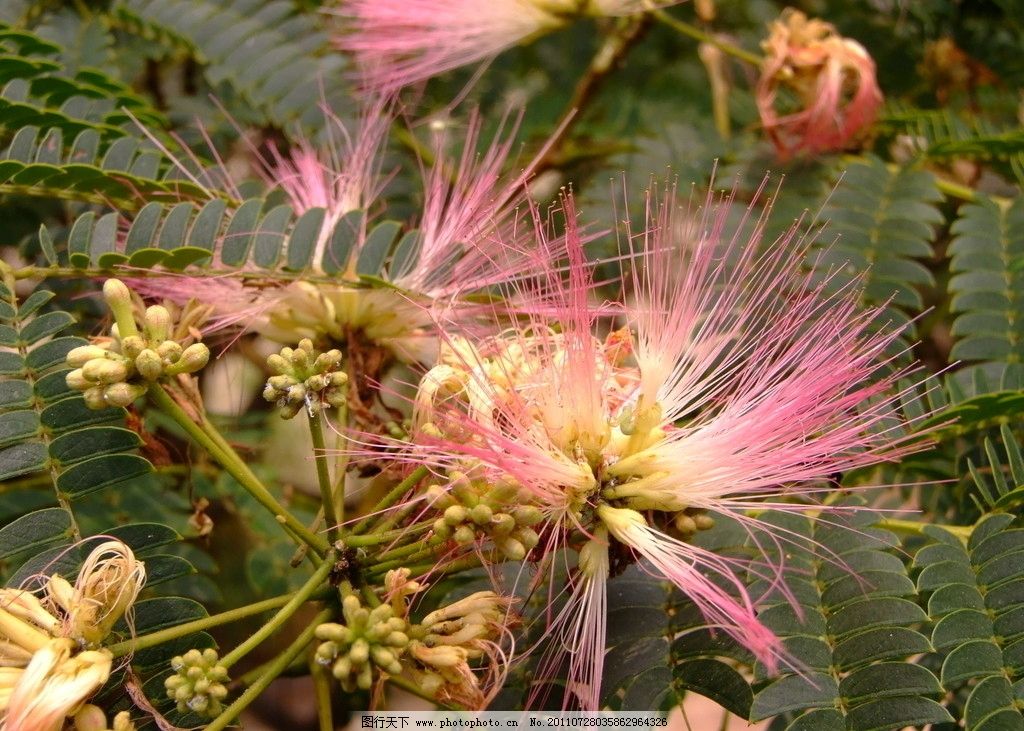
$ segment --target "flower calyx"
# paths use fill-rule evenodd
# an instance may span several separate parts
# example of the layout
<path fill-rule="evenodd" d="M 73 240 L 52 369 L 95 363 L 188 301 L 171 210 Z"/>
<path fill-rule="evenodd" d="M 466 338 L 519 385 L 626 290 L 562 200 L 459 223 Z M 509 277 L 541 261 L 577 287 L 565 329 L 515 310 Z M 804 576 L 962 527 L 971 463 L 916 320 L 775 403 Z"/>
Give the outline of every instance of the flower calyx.
<path fill-rule="evenodd" d="M 228 669 L 221 664 L 217 651 L 210 647 L 201 651 L 197 649 L 190 650 L 183 655 L 172 658 L 171 667 L 176 672 L 165 680 L 165 687 L 168 697 L 176 702 L 178 711 L 183 713 L 191 711 L 210 718 L 217 717 L 223 710 L 222 702 L 229 692 L 225 684 L 228 679 Z"/>
<path fill-rule="evenodd" d="M 125 284 L 116 279 L 108 279 L 103 288 L 104 296 L 116 320 L 109 337 L 100 339 L 92 344 L 72 349 L 66 356 L 66 363 L 74 369 L 66 375 L 68 387 L 82 392 L 87 406 L 93 409 L 128 406 L 147 391 L 150 384 L 163 379 L 196 372 L 206 365 L 210 356 L 208 347 L 200 342 L 190 343 L 192 334 L 175 337 L 186 323 L 179 322 L 177 328 L 169 310 L 160 304 L 146 308 L 140 329 L 136 322 L 131 292 Z M 191 334 L 196 332 L 194 328 L 187 327 Z"/>
<path fill-rule="evenodd" d="M 263 395 L 266 400 L 277 404 L 280 409 L 282 418 L 289 419 L 295 416 L 304 405 L 312 417 L 326 404 L 333 407 L 344 406 L 348 397 L 347 387 L 348 377 L 342 367 L 342 353 L 336 349 L 318 352 L 309 338 L 300 341 L 296 348 L 285 347 L 279 353 L 270 355 L 267 360 L 268 367 L 276 374 L 268 379 Z"/>

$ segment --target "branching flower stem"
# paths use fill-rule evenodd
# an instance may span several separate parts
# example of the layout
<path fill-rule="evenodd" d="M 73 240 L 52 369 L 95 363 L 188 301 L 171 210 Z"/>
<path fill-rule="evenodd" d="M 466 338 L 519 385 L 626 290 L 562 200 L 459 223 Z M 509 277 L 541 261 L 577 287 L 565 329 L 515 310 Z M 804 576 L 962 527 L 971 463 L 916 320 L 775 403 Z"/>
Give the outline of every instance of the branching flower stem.
<path fill-rule="evenodd" d="M 334 565 L 333 554 L 329 553 L 327 558 L 301 588 L 293 596 L 265 625 L 221 659 L 220 664 L 227 669 L 279 630 L 314 593 L 324 583 Z"/>
<path fill-rule="evenodd" d="M 649 15 L 665 25 L 684 35 L 703 43 L 707 43 L 740 60 L 759 67 L 763 60 L 761 56 L 725 41 L 713 34 L 706 32 L 695 26 L 678 19 L 663 9 L 653 8 L 648 11 Z"/>
<path fill-rule="evenodd" d="M 271 512 L 293 537 L 309 545 L 318 555 L 323 556 L 328 549 L 328 543 L 324 538 L 313 533 L 279 503 L 211 424 L 205 418 L 201 424 L 197 424 L 162 387 L 155 386 L 148 391 L 152 401 L 186 431 L 193 440 L 205 449 L 262 505 Z"/>
<path fill-rule="evenodd" d="M 333 609 L 322 610 L 298 637 L 279 655 L 267 665 L 265 671 L 249 685 L 240 696 L 206 727 L 206 731 L 222 731 L 270 685 L 307 647 L 313 639 L 316 627 L 332 618 Z"/>
<path fill-rule="evenodd" d="M 339 503 L 336 508 L 334 490 L 332 486 L 323 429 L 323 417 L 320 409 L 309 415 L 308 421 L 314 450 L 314 456 L 318 481 L 322 502 L 324 519 L 326 523 L 329 541 L 333 545 L 339 538 L 339 528 L 343 518 L 343 504 L 344 496 L 342 488 Z M 343 484 L 343 476 L 338 479 Z M 342 511 L 341 516 L 337 511 Z"/>
<path fill-rule="evenodd" d="M 352 532 L 357 535 L 364 533 L 367 529 L 382 512 L 397 503 L 406 493 L 430 472 L 426 466 L 418 467 L 390 491 L 373 507 L 368 515 L 354 527 Z"/>
<path fill-rule="evenodd" d="M 293 598 L 294 594 L 289 593 L 192 621 L 164 629 L 115 644 L 107 647 L 115 658 L 121 657 L 171 641 L 191 634 L 238 621 L 284 606 Z M 327 598 L 334 593 L 333 589 L 323 588 L 312 593 L 307 599 L 314 600 Z"/>

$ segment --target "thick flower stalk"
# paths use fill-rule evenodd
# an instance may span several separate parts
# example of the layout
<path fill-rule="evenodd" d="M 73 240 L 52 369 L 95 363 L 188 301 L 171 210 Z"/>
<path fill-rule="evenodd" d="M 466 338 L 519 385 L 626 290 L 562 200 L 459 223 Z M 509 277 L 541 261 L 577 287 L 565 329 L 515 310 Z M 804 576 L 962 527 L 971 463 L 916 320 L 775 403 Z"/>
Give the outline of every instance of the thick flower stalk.
<path fill-rule="evenodd" d="M 119 619 L 128 615 L 145 580 L 145 569 L 125 544 L 111 539 L 100 544 L 89 554 L 74 585 L 57 575 L 46 577 L 41 598 L 28 591 L 0 588 L 0 728 L 9 731 L 61 731 L 68 717 L 76 714 L 86 701 L 101 688 L 110 676 L 113 658 L 109 651 L 99 646 Z M 124 718 L 117 730 L 130 728 L 130 720 Z"/>
<path fill-rule="evenodd" d="M 783 159 L 802 152 L 811 154 L 841 150 L 848 146 L 858 134 L 874 122 L 883 100 L 876 78 L 875 62 L 859 43 L 841 36 L 831 24 L 819 19 L 809 19 L 800 11 L 786 9 L 780 19 L 772 23 L 769 36 L 762 45 L 766 53 L 755 95 L 763 127 Z M 780 111 L 780 97 L 784 94 L 795 96 L 796 108 L 791 111 Z"/>
<path fill-rule="evenodd" d="M 104 283 L 103 294 L 116 320 L 109 337 L 96 339 L 93 344 L 72 349 L 66 357 L 67 364 L 75 369 L 66 375 L 68 387 L 82 391 L 87 407 L 100 410 L 111 406 L 126 407 L 146 392 L 151 384 L 163 379 L 196 372 L 207 364 L 210 354 L 207 346 L 200 342 L 190 343 L 193 338 L 191 324 L 187 319 L 178 322 L 176 328 L 169 309 L 159 304 L 146 309 L 140 329 L 136 322 L 131 291 L 121 280 L 109 279 Z M 192 308 L 192 314 L 200 311 Z"/>
<path fill-rule="evenodd" d="M 568 705 L 598 708 L 605 643 L 605 585 L 610 573 L 609 551 L 631 556 L 647 570 L 671 581 L 699 607 L 714 630 L 728 633 L 772 668 L 784 653 L 779 641 L 757 618 L 757 598 L 748 594 L 741 578 L 748 572 L 771 576 L 781 567 L 728 559 L 694 546 L 688 538 L 712 522 L 706 511 L 723 513 L 750 527 L 759 524 L 747 509 L 806 510 L 806 505 L 779 501 L 783 496 L 814 496 L 829 475 L 899 457 L 915 446 L 902 440 L 891 389 L 901 372 L 876 377 L 896 334 L 870 328 L 877 311 L 858 311 L 856 288 L 813 282 L 800 269 L 810 243 L 793 232 L 768 245 L 761 241 L 764 220 L 753 222 L 750 237 L 726 233 L 726 204 L 686 213 L 670 195 L 660 205 L 652 204 L 645 234 L 631 237 L 622 258 L 632 299 L 617 306 L 623 329 L 609 330 L 593 300 L 593 281 L 583 254 L 571 197 L 565 200 L 564 220 L 569 244 L 568 277 L 552 260 L 546 294 L 521 320 L 521 325 L 470 347 L 454 338 L 443 362 L 423 379 L 417 406 L 418 438 L 408 448 L 450 476 L 451 496 L 460 500 L 461 472 L 503 487 L 541 513 L 539 558 L 567 546 L 580 554 L 569 580 L 568 598 L 548 628 L 553 640 L 538 669 L 541 677 L 555 674 L 569 652 Z M 496 542 L 496 536 L 480 533 L 476 542 L 480 549 Z M 519 302 L 530 302 L 532 292 L 520 287 Z M 546 232 L 539 230 L 539 250 L 546 250 Z"/>
<path fill-rule="evenodd" d="M 361 67 L 366 85 L 371 88 L 391 92 L 453 69 L 488 59 L 514 46 L 568 25 L 579 18 L 631 15 L 654 5 L 668 5 L 665 1 L 647 3 L 642 0 L 496 0 L 477 4 L 469 0 L 341 0 L 334 12 L 343 18 L 344 27 L 336 42 L 341 49 L 354 53 Z"/>

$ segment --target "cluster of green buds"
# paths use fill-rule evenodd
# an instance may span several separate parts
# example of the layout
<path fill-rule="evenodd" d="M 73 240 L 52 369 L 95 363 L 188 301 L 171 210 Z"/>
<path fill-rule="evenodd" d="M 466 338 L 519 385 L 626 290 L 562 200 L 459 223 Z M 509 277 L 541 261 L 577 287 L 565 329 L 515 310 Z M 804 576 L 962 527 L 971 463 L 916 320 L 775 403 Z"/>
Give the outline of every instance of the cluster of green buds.
<path fill-rule="evenodd" d="M 462 545 L 471 544 L 479 538 L 489 538 L 497 550 L 510 560 L 519 561 L 538 543 L 539 537 L 532 527 L 543 519 L 540 509 L 522 502 L 520 487 L 510 480 L 494 481 L 475 480 L 460 472 L 451 472 L 448 486 L 433 485 L 428 488 L 427 496 L 433 506 L 443 514 L 433 524 L 434 535 L 443 540 L 451 539 Z"/>
<path fill-rule="evenodd" d="M 175 331 L 188 330 L 187 323 L 177 323 L 177 329 L 168 308 L 160 305 L 151 306 L 145 310 L 141 332 L 136 322 L 131 291 L 118 279 L 109 279 L 104 283 L 103 294 L 116 320 L 109 338 L 71 350 L 66 357 L 67 364 L 74 369 L 66 377 L 68 386 L 83 393 L 87 407 L 101 409 L 111 406 L 126 407 L 147 391 L 150 384 L 163 378 L 196 372 L 205 366 L 209 359 L 209 349 L 202 343 L 182 344 L 190 336 L 176 337 Z"/>
<path fill-rule="evenodd" d="M 213 648 L 201 650 L 191 649 L 183 655 L 172 658 L 171 667 L 176 672 L 165 680 L 166 695 L 177 703 L 177 710 L 182 713 L 191 711 L 212 718 L 223 712 L 222 700 L 229 694 L 225 683 L 228 679 L 228 671 L 220 662 L 218 654 Z"/>
<path fill-rule="evenodd" d="M 374 667 L 388 674 L 397 675 L 402 672 L 401 658 L 409 645 L 408 622 L 395 614 L 393 605 L 383 604 L 371 609 L 364 608 L 357 596 L 350 594 L 344 598 L 342 606 L 345 624 L 325 623 L 317 627 L 316 636 L 321 642 L 316 651 L 317 663 L 332 667 L 332 672 L 347 692 L 352 692 L 357 689 L 366 690 L 372 686 Z"/>
<path fill-rule="evenodd" d="M 267 401 L 274 402 L 279 406 L 283 419 L 293 418 L 304 405 L 313 416 L 325 403 L 333 407 L 341 407 L 347 400 L 347 374 L 341 369 L 342 353 L 335 349 L 318 353 L 310 339 L 302 339 L 296 348 L 285 347 L 279 353 L 270 355 L 267 360 L 268 367 L 276 374 L 268 379 L 263 395 Z"/>
<path fill-rule="evenodd" d="M 135 731 L 136 727 L 132 721 L 128 711 L 122 711 L 114 717 L 113 725 L 109 727 L 104 711 L 96 705 L 86 704 L 75 715 L 73 721 L 74 731 Z"/>

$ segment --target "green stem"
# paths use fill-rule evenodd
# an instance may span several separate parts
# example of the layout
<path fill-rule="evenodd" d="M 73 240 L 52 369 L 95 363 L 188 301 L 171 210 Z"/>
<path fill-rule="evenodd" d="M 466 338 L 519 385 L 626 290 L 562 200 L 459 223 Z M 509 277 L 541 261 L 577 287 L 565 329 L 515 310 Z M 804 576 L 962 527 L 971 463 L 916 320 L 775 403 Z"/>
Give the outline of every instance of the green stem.
<path fill-rule="evenodd" d="M 362 535 L 353 535 L 342 540 L 346 547 L 361 547 L 374 546 L 390 542 L 408 536 L 414 536 L 425 532 L 432 528 L 434 522 L 432 521 L 392 530 Z"/>
<path fill-rule="evenodd" d="M 437 569 L 436 574 L 441 576 L 481 566 L 481 557 L 474 554 L 450 562 L 439 567 L 436 562 L 432 562 L 408 566 L 412 576 L 417 576 L 426 572 Z M 378 564 L 367 569 L 367 574 L 378 575 L 396 567 L 385 564 Z M 501 563 L 504 559 L 499 556 L 486 557 L 482 559 L 490 563 Z M 400 560 L 398 565 L 404 565 Z"/>
<path fill-rule="evenodd" d="M 409 561 L 427 557 L 434 552 L 436 546 L 428 544 L 425 548 L 423 542 L 418 542 L 404 546 L 398 547 L 377 555 L 374 560 L 377 564 L 398 559 Z"/>
<path fill-rule="evenodd" d="M 334 498 L 329 469 L 323 430 L 323 417 L 321 411 L 317 410 L 308 419 L 313 446 L 316 469 L 323 509 L 323 513 L 327 528 L 329 541 L 332 545 L 338 540 L 340 523 L 343 517 L 339 517 L 335 509 Z"/>
<path fill-rule="evenodd" d="M 701 42 L 707 43 L 738 59 L 756 66 L 760 66 L 762 62 L 762 57 L 756 54 L 722 40 L 716 36 L 706 32 L 695 26 L 680 20 L 659 7 L 648 10 L 649 15 L 680 33 Z"/>
<path fill-rule="evenodd" d="M 292 599 L 293 594 L 289 593 L 213 615 L 141 636 L 106 647 L 116 658 L 156 646 L 198 632 L 251 617 L 285 605 Z M 323 599 L 334 593 L 332 589 L 324 589 L 311 595 L 309 599 Z"/>
<path fill-rule="evenodd" d="M 339 408 L 339 442 L 337 446 L 340 456 L 336 465 L 336 480 L 332 495 L 333 502 L 336 507 L 336 517 L 341 535 L 345 532 L 343 524 L 345 520 L 345 486 L 349 462 L 347 433 L 349 426 L 349 414 L 348 403 L 346 400 Z M 354 374 L 349 374 L 350 383 L 354 381 Z"/>
<path fill-rule="evenodd" d="M 926 535 L 923 529 L 927 526 L 933 526 L 949 532 L 966 542 L 970 537 L 974 528 L 970 526 L 954 526 L 934 523 L 891 518 L 884 518 L 877 523 L 878 527 L 902 533 L 917 535 Z"/>
<path fill-rule="evenodd" d="M 243 693 L 206 727 L 206 731 L 222 731 L 270 685 L 306 648 L 313 638 L 317 627 L 330 618 L 333 610 L 327 609 L 319 613 L 310 625 L 277 657 L 267 664 L 265 671 L 249 685 Z"/>
<path fill-rule="evenodd" d="M 371 509 L 370 514 L 357 524 L 352 532 L 360 535 L 379 516 L 381 512 L 392 506 L 429 473 L 428 467 L 423 466 L 418 467 L 390 491 Z"/>
<path fill-rule="evenodd" d="M 313 659 L 310 663 L 310 672 L 313 679 L 319 731 L 334 731 L 333 713 L 331 691 L 331 674 Z"/>
<path fill-rule="evenodd" d="M 196 423 L 159 384 L 154 384 L 149 391 L 150 397 L 155 404 L 185 430 L 193 440 L 211 454 L 256 500 L 273 514 L 278 521 L 284 525 L 293 536 L 306 543 L 321 556 L 328 550 L 327 540 L 313 533 L 281 505 L 251 471 L 211 424 L 204 419 L 202 425 Z"/>
<path fill-rule="evenodd" d="M 221 659 L 220 664 L 226 668 L 230 667 L 276 632 L 314 593 L 328 576 L 334 564 L 333 554 L 328 554 L 327 558 L 317 570 L 288 602 L 265 624 L 255 633 Z"/>

